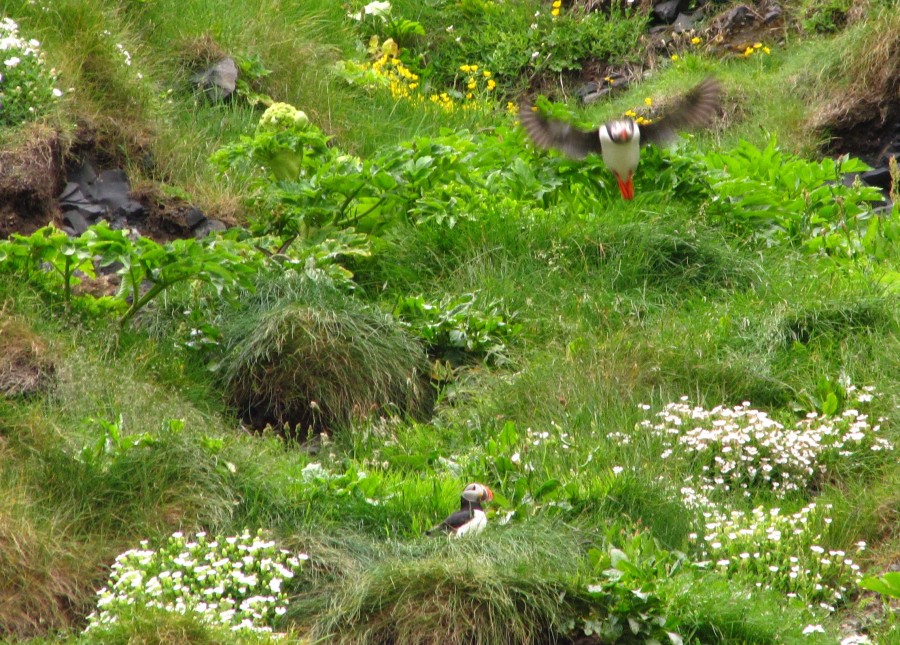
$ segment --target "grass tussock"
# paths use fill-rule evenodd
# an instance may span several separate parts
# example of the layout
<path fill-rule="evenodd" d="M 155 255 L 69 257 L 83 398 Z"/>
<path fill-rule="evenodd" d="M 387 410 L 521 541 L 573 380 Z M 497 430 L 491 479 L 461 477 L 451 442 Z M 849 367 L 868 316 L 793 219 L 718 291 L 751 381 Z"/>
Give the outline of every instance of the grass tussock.
<path fill-rule="evenodd" d="M 43 391 L 50 385 L 55 371 L 55 367 L 52 355 L 46 342 L 24 323 L 14 318 L 3 318 L 0 313 L 0 395 L 8 397 L 19 397 L 33 395 Z"/>
<path fill-rule="evenodd" d="M 303 432 L 310 427 L 318 431 L 348 426 L 355 419 L 363 419 L 374 413 L 395 413 L 419 416 L 429 408 L 430 388 L 424 376 L 428 371 L 424 349 L 389 316 L 343 295 L 329 287 L 300 277 L 295 285 L 264 286 L 248 307 L 227 315 L 225 323 L 228 352 L 222 367 L 227 398 L 250 424 L 259 429 L 267 425 Z"/>
<path fill-rule="evenodd" d="M 897 97 L 900 90 L 900 16 L 896 11 L 885 9 L 862 12 L 863 18 L 840 36 L 839 43 L 832 43 L 832 47 L 840 51 L 841 55 L 832 59 L 829 65 L 822 72 L 822 77 L 831 79 L 842 86 L 840 93 L 820 107 L 811 120 L 814 127 L 845 126 L 855 124 L 874 117 L 883 123 L 900 108 Z"/>
<path fill-rule="evenodd" d="M 46 634 L 48 630 L 65 629 L 77 623 L 89 610 L 92 593 L 91 585 L 99 582 L 94 559 L 84 546 L 71 541 L 64 528 L 36 518 L 31 510 L 36 500 L 30 498 L 22 485 L 4 473 L 2 480 L 5 493 L 0 504 L 0 639 L 29 637 Z"/>
<path fill-rule="evenodd" d="M 295 608 L 299 615 L 305 605 L 325 604 L 312 626 L 312 636 L 337 643 L 458 644 L 554 643 L 572 612 L 574 586 L 565 580 L 573 578 L 582 562 L 573 556 L 572 533 L 549 529 L 520 527 L 492 532 L 489 538 L 453 541 L 443 536 L 427 542 L 409 544 L 385 543 L 358 550 L 349 562 L 347 544 L 340 551 L 342 561 L 329 585 L 320 585 L 312 595 L 305 596 Z"/>
<path fill-rule="evenodd" d="M 888 331 L 897 324 L 893 298 L 849 298 L 845 300 L 804 307 L 793 313 L 786 314 L 780 322 L 780 336 L 787 345 L 796 342 L 804 344 L 825 338 L 839 339 L 855 333 L 877 333 L 881 331 Z"/>

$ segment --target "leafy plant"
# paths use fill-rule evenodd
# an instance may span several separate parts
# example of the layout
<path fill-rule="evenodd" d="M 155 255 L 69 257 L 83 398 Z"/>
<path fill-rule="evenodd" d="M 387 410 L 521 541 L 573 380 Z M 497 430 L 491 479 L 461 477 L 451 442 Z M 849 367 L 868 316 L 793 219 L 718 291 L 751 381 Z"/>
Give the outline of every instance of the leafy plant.
<path fill-rule="evenodd" d="M 873 591 L 892 598 L 900 599 L 900 572 L 891 572 L 883 574 L 880 578 L 872 576 L 863 578 L 859 583 L 859 587 Z"/>
<path fill-rule="evenodd" d="M 684 554 L 666 551 L 649 535 L 639 533 L 633 537 L 614 541 L 623 547 L 591 548 L 588 553 L 594 581 L 586 587 L 589 597 L 598 607 L 581 619 L 581 628 L 586 636 L 595 635 L 604 642 L 666 642 L 680 645 L 683 641 L 672 621 L 665 614 L 665 602 L 659 593 L 658 584 L 690 566 Z"/>
<path fill-rule="evenodd" d="M 521 325 L 512 321 L 515 317 L 503 313 L 501 302 L 490 302 L 484 309 L 476 309 L 476 294 L 467 294 L 459 297 L 446 297 L 437 303 L 427 301 L 423 296 L 410 296 L 399 300 L 394 308 L 394 314 L 424 340 L 433 355 L 448 357 L 465 353 L 483 357 L 493 361 L 504 361 L 507 343 L 521 331 Z"/>
<path fill-rule="evenodd" d="M 711 211 L 726 222 L 753 230 L 761 237 L 773 243 L 783 240 L 796 245 L 808 252 L 822 253 L 844 259 L 859 260 L 883 260 L 888 245 L 900 239 L 900 222 L 889 216 L 874 215 L 868 203 L 882 200 L 879 189 L 859 184 L 847 186 L 841 181 L 846 173 L 859 172 L 869 169 L 861 161 L 844 156 L 837 160 L 827 158 L 819 162 L 810 162 L 781 153 L 773 136 L 762 150 L 742 140 L 733 151 L 710 153 L 705 156 L 713 192 Z"/>
<path fill-rule="evenodd" d="M 225 239 L 210 238 L 206 240 L 182 239 L 160 244 L 148 238 L 131 239 L 123 230 L 111 230 L 105 221 L 91 227 L 82 236 L 71 238 L 51 225 L 40 229 L 30 236 L 13 235 L 10 239 L 0 242 L 0 263 L 31 278 L 42 275 L 42 266 L 48 266 L 62 279 L 65 302 L 69 304 L 72 298 L 72 287 L 80 282 L 76 270 L 91 278 L 95 276 L 94 258 L 99 257 L 99 266 L 114 266 L 123 281 L 116 298 L 126 306 L 119 323 L 123 327 L 143 308 L 161 293 L 178 283 L 193 280 L 209 283 L 220 293 L 227 288 L 248 285 L 247 278 L 253 271 L 253 258 L 259 255 L 252 246 Z"/>
<path fill-rule="evenodd" d="M 79 272 L 89 277 L 95 277 L 92 249 L 81 238 L 71 238 L 61 230 L 51 226 L 47 226 L 39 229 L 29 236 L 15 234 L 8 240 L 0 241 L 0 263 L 14 270 L 25 272 L 26 278 L 32 277 L 43 267 L 48 267 L 62 280 L 64 300 L 67 306 L 71 304 L 73 286 L 80 284 Z"/>

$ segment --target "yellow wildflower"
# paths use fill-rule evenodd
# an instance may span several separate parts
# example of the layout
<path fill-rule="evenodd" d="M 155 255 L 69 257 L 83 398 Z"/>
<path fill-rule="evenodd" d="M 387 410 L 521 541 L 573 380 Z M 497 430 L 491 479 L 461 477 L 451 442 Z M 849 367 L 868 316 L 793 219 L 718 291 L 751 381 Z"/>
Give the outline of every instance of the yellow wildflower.
<path fill-rule="evenodd" d="M 483 70 L 483 75 L 485 78 L 489 78 L 493 75 L 492 74 L 490 71 L 486 70 L 484 72 Z"/>
<path fill-rule="evenodd" d="M 465 72 L 469 72 L 470 70 L 470 66 L 466 64 L 459 67 L 460 71 Z"/>
<path fill-rule="evenodd" d="M 383 53 L 387 56 L 396 57 L 399 52 L 399 48 L 396 42 L 392 38 L 388 38 L 382 45 L 381 49 Z"/>
<path fill-rule="evenodd" d="M 702 40 L 700 37 L 699 37 L 696 36 L 691 39 L 691 43 L 694 45 L 698 45 L 701 44 Z"/>
<path fill-rule="evenodd" d="M 753 48 L 748 46 L 745 50 L 743 54 L 744 57 L 748 57 L 752 55 L 754 53 L 754 49 Z"/>
<path fill-rule="evenodd" d="M 674 54 L 671 56 L 671 60 L 674 61 L 678 61 L 680 58 L 678 54 Z"/>
<path fill-rule="evenodd" d="M 556 0 L 552 3 L 552 7 L 558 9 L 561 7 L 562 3 L 562 1 L 560 0 Z"/>
<path fill-rule="evenodd" d="M 637 116 L 636 112 L 633 110 L 629 109 L 623 114 L 626 116 L 632 118 L 636 118 Z"/>
<path fill-rule="evenodd" d="M 493 79 L 489 79 L 487 83 L 487 89 L 488 91 L 492 91 L 496 87 L 496 83 Z"/>
<path fill-rule="evenodd" d="M 560 15 L 560 10 L 559 8 L 555 8 L 550 11 L 552 16 L 557 17 Z"/>
<path fill-rule="evenodd" d="M 765 54 L 769 54 L 771 53 L 771 49 L 770 48 L 766 46 L 767 47 L 763 47 L 763 50 Z"/>
<path fill-rule="evenodd" d="M 467 88 L 471 90 L 472 90 L 476 89 L 477 85 L 474 80 L 472 80 L 467 84 Z"/>
<path fill-rule="evenodd" d="M 476 64 L 474 64 L 469 66 L 471 72 L 477 72 L 479 68 L 480 67 Z"/>
<path fill-rule="evenodd" d="M 514 102 L 510 101 L 508 101 L 506 107 L 507 112 L 510 114 L 514 115 L 518 113 L 518 107 Z"/>
<path fill-rule="evenodd" d="M 755 49 L 759 49 L 762 48 L 762 43 L 758 42 L 753 45 L 754 50 Z"/>
<path fill-rule="evenodd" d="M 466 94 L 466 99 L 470 100 L 473 98 L 473 94 L 470 92 Z"/>
<path fill-rule="evenodd" d="M 646 97 L 644 100 L 645 105 L 650 106 L 652 106 L 652 98 L 650 97 Z"/>

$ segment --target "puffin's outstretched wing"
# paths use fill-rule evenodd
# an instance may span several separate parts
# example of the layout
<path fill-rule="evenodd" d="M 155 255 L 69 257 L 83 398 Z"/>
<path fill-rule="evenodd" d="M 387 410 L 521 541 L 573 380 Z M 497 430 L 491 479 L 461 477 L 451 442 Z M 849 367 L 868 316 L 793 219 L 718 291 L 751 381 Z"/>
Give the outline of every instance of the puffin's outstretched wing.
<path fill-rule="evenodd" d="M 652 123 L 640 125 L 641 141 L 642 145 L 650 143 L 657 145 L 662 145 L 674 138 L 676 131 L 691 128 L 707 127 L 713 120 L 721 106 L 721 85 L 718 80 L 713 77 L 707 77 L 678 100 L 662 115 L 654 119 Z"/>
<path fill-rule="evenodd" d="M 569 124 L 555 119 L 550 119 L 533 110 L 532 102 L 525 99 L 520 103 L 519 116 L 520 121 L 536 145 L 545 148 L 554 148 L 560 150 L 567 155 L 580 160 L 591 153 L 601 154 L 601 147 L 598 130 L 584 131 Z"/>

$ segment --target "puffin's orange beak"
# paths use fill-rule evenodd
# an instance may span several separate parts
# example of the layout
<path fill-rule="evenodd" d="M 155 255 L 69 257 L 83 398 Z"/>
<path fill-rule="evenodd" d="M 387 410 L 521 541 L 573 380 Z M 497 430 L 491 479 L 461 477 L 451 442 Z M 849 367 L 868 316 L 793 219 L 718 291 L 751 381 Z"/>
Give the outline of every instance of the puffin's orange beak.
<path fill-rule="evenodd" d="M 482 501 L 492 501 L 494 496 L 492 491 L 489 487 L 485 486 L 483 486 L 485 490 Z"/>
<path fill-rule="evenodd" d="M 626 180 L 623 180 L 619 174 L 615 174 L 623 199 L 628 200 L 632 200 L 634 197 L 634 189 L 632 175 L 630 172 Z"/>

